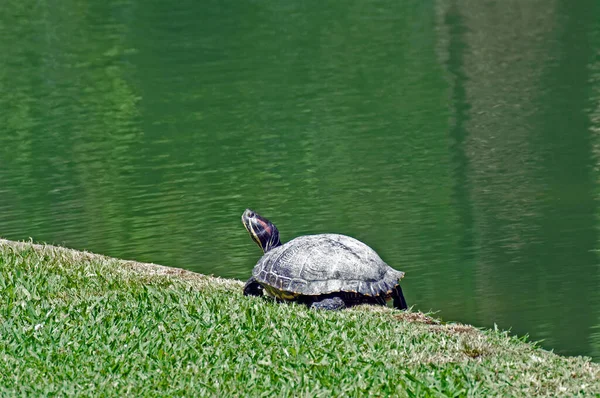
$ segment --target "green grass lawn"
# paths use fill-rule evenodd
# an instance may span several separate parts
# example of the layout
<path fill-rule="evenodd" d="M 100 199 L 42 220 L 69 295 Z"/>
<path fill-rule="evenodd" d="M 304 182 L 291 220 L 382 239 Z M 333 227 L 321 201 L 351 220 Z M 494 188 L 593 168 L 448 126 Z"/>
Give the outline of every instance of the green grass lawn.
<path fill-rule="evenodd" d="M 466 325 L 441 323 L 420 313 L 402 312 L 387 308 L 363 306 L 339 312 L 314 311 L 298 305 L 277 304 L 260 298 L 248 298 L 241 294 L 242 282 L 204 276 L 176 269 L 115 259 L 61 248 L 0 240 L 0 395 L 195 396 L 390 396 L 530 396 L 535 395 L 564 396 L 600 394 L 600 366 L 582 358 L 561 357 L 499 331 L 482 331 Z"/>

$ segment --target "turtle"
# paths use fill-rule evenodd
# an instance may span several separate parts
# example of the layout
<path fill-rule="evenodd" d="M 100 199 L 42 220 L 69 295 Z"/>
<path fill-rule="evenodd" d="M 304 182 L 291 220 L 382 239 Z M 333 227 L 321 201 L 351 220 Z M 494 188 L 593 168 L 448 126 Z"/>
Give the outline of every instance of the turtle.
<path fill-rule="evenodd" d="M 387 265 L 374 250 L 361 241 L 345 235 L 335 234 L 321 234 L 300 236 L 284 244 L 281 243 L 277 227 L 267 219 L 247 208 L 242 215 L 242 222 L 251 237 L 265 253 L 252 270 L 252 275 L 245 284 L 243 292 L 245 296 L 263 296 L 265 292 L 279 301 L 294 301 L 316 309 L 337 310 L 363 303 L 385 305 L 391 298 L 395 308 L 406 310 L 407 305 L 399 283 L 405 274 Z"/>

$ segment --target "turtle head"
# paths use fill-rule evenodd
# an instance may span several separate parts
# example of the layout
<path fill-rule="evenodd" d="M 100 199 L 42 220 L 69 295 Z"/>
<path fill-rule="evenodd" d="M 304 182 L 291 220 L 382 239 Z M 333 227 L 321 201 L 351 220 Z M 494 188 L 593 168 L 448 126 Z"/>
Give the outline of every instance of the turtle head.
<path fill-rule="evenodd" d="M 281 245 L 278 229 L 275 225 L 265 218 L 250 209 L 246 209 L 242 216 L 242 222 L 252 238 L 265 253 L 273 248 Z"/>

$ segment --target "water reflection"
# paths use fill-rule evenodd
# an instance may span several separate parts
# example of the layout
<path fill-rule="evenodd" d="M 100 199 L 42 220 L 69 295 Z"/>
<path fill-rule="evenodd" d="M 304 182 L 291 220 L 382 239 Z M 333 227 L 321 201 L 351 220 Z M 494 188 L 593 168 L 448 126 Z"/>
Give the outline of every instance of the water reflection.
<path fill-rule="evenodd" d="M 584 9 L 563 10 L 558 7 L 541 10 L 544 6 L 541 2 L 529 2 L 513 9 L 495 13 L 490 3 L 460 7 L 459 13 L 468 28 L 464 37 L 468 46 L 465 59 L 466 97 L 471 104 L 466 125 L 471 135 L 467 142 L 467 157 L 469 161 L 479 245 L 477 253 L 477 283 L 480 324 L 511 324 L 516 333 L 530 333 L 545 339 L 548 346 L 558 347 L 568 345 L 580 353 L 591 352 L 589 336 L 594 324 L 590 303 L 597 299 L 596 256 L 594 252 L 596 203 L 592 193 L 593 161 L 589 136 L 589 119 L 585 111 L 589 108 L 587 61 L 593 58 L 587 37 L 588 31 L 581 24 L 590 28 L 596 20 L 581 18 Z M 544 321 L 556 316 L 552 325 Z M 454 29 L 460 19 L 455 17 L 453 21 Z M 449 60 L 448 69 L 452 73 L 452 64 Z M 462 105 L 458 98 L 457 109 Z"/>
<path fill-rule="evenodd" d="M 561 352 L 600 356 L 597 250 L 597 177 L 598 88 L 599 14 L 592 0 L 571 7 L 560 2 L 512 1 L 510 5 L 462 0 L 427 2 L 278 3 L 188 2 L 139 4 L 134 0 L 110 1 L 90 7 L 69 1 L 55 7 L 9 0 L 0 19 L 0 83 L 0 235 L 12 239 L 32 238 L 110 255 L 160 263 L 227 277 L 246 278 L 260 253 L 239 222 L 241 211 L 250 206 L 276 222 L 285 241 L 305 233 L 337 232 L 352 235 L 370 244 L 390 264 L 407 272 L 405 293 L 419 310 L 436 310 L 444 318 L 527 333 Z"/>

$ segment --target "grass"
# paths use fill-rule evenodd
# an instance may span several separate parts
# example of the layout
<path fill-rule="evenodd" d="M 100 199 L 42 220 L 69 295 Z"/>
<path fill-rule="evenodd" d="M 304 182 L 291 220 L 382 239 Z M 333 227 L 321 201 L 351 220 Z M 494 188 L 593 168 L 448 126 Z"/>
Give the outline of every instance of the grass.
<path fill-rule="evenodd" d="M 351 396 L 567 396 L 600 394 L 600 366 L 584 358 L 562 357 L 499 331 L 483 330 L 460 324 L 443 324 L 424 314 L 377 307 L 362 306 L 339 312 L 313 311 L 302 306 L 279 304 L 241 295 L 241 282 L 205 276 L 162 266 L 125 261 L 62 248 L 0 240 L 0 395 L 197 396 L 303 396 L 310 397 Z"/>

